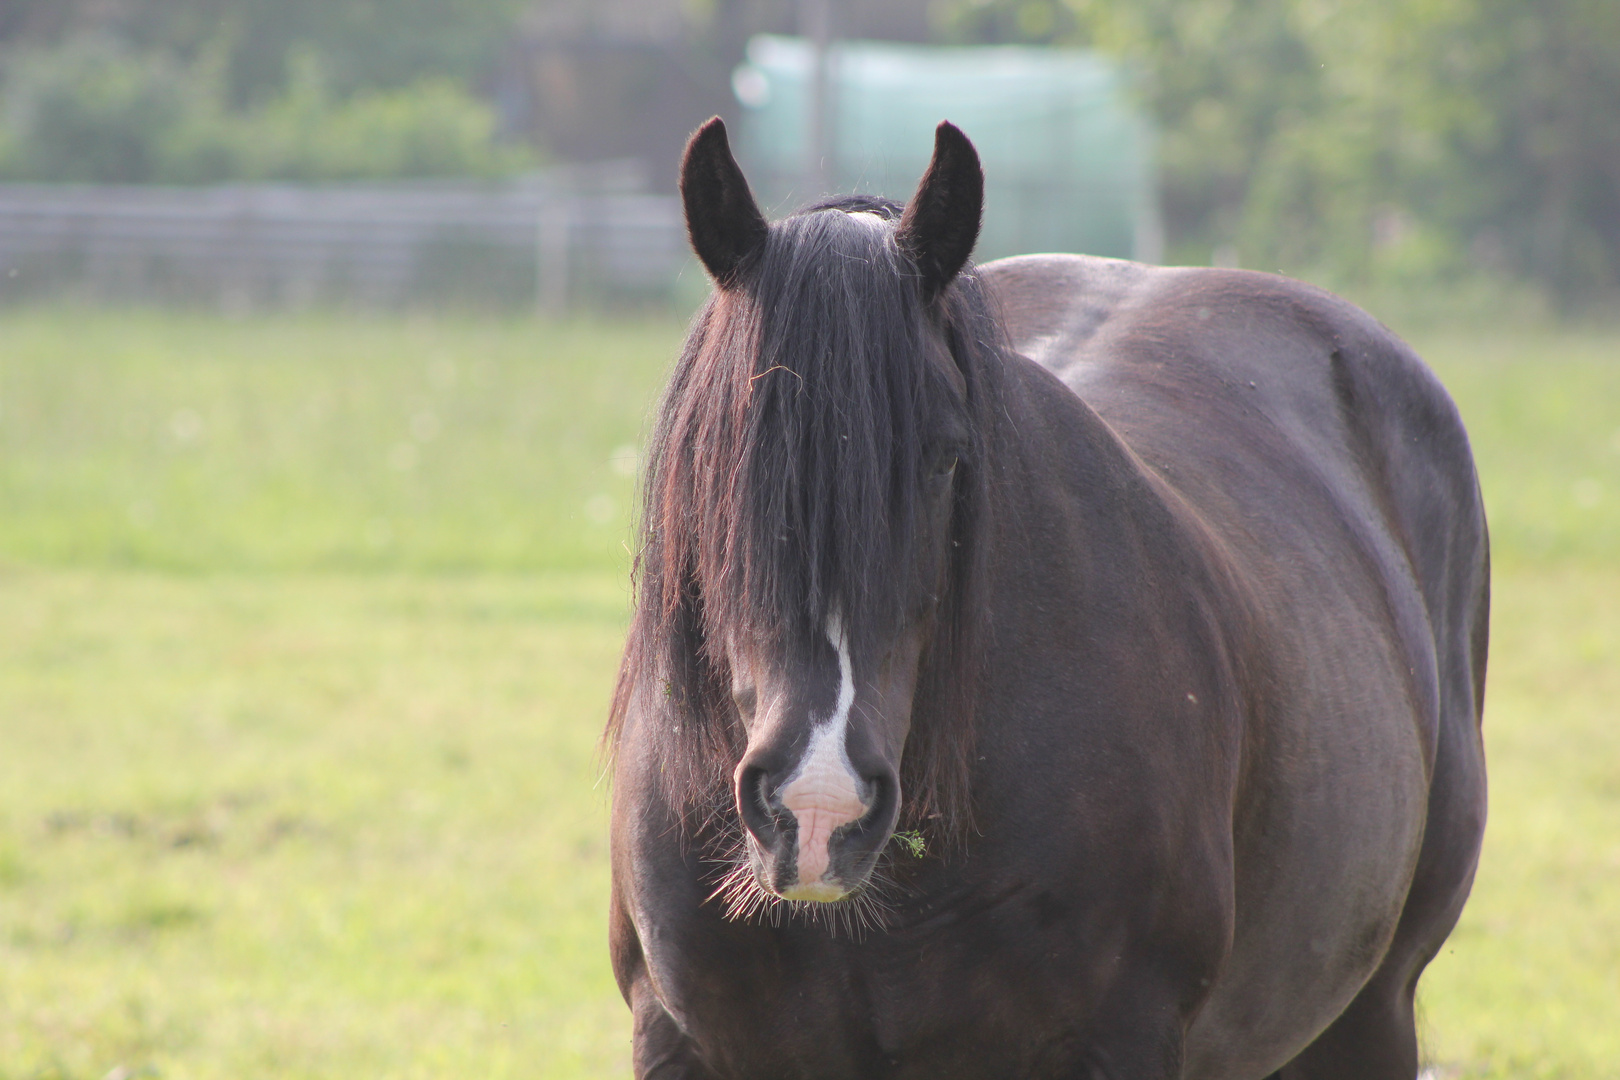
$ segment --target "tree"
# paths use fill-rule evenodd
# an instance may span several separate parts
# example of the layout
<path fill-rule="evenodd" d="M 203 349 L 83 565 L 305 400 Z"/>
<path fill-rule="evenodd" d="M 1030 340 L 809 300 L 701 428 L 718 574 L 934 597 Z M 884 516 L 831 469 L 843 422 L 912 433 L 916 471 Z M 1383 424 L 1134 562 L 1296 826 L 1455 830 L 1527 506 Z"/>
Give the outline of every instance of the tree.
<path fill-rule="evenodd" d="M 1095 46 L 1125 58 L 1138 67 L 1142 98 L 1160 122 L 1165 217 L 1172 256 L 1194 262 L 1229 244 L 1247 264 L 1350 283 L 1438 279 L 1491 271 L 1527 277 L 1570 304 L 1610 294 L 1620 285 L 1620 42 L 1620 6 L 1609 0 L 1547 0 L 1529 7 L 1514 0 L 1367 0 L 1355 5 L 1325 5 L 1305 0 L 957 0 L 945 8 L 945 31 L 957 40 L 1021 40 Z"/>

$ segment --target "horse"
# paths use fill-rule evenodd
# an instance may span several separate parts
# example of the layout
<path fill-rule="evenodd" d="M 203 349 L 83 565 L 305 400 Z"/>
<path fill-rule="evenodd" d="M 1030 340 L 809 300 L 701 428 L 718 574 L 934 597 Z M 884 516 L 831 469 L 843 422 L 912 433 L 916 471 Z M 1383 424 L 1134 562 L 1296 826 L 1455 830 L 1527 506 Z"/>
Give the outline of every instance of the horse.
<path fill-rule="evenodd" d="M 767 223 L 716 117 L 690 137 L 679 184 L 692 247 L 715 285 L 693 322 L 658 410 L 644 466 L 635 605 L 604 741 L 612 780 L 610 956 L 632 1018 L 634 1075 L 661 1080 L 780 1078 L 1110 1078 L 1414 1080 L 1419 1064 L 1413 1013 L 1416 981 L 1460 917 L 1478 860 L 1486 809 L 1481 723 L 1488 632 L 1489 540 L 1467 436 L 1450 397 L 1409 346 L 1347 301 L 1281 276 L 1050 253 L 971 265 L 982 214 L 983 172 L 972 142 L 946 122 L 911 202 L 848 195 Z"/>

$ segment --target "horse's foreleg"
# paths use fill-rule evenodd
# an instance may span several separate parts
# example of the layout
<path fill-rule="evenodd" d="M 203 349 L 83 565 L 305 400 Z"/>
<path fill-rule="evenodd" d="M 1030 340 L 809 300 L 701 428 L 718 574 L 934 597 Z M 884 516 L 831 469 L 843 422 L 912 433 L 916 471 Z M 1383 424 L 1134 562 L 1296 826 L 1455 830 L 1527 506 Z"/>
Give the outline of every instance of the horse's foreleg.
<path fill-rule="evenodd" d="M 698 1058 L 690 1042 L 654 992 L 641 942 L 615 882 L 609 913 L 610 950 L 615 977 L 633 1016 L 632 1055 L 635 1080 L 713 1080 L 714 1075 Z"/>
<path fill-rule="evenodd" d="M 690 1042 L 653 993 L 644 976 L 632 985 L 630 995 L 634 1021 L 633 1040 L 633 1069 L 636 1080 L 710 1080 L 715 1075 L 701 1063 L 694 1052 Z"/>

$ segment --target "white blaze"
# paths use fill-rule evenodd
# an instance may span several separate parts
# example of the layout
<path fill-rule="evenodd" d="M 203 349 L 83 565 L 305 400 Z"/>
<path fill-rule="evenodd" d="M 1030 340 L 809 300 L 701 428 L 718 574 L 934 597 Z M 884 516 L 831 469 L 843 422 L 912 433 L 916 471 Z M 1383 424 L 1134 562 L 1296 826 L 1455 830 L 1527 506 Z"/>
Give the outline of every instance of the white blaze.
<path fill-rule="evenodd" d="M 794 774 L 781 790 L 783 806 L 794 814 L 797 825 L 797 886 L 783 894 L 790 899 L 833 900 L 843 895 L 843 887 L 822 880 L 830 861 L 828 845 L 832 834 L 841 826 L 860 819 L 867 810 L 859 795 L 859 778 L 849 758 L 846 746 L 849 713 L 856 696 L 847 642 L 839 619 L 832 617 L 826 628 L 827 637 L 837 650 L 841 682 L 833 715 L 814 728 L 807 749 Z"/>

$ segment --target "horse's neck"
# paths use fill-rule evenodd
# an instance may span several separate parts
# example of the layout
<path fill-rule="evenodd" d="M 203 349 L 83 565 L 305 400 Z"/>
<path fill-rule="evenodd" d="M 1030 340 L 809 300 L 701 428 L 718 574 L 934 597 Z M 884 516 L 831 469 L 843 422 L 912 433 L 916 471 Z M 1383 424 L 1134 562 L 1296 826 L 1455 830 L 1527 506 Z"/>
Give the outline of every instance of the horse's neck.
<path fill-rule="evenodd" d="M 1025 357 L 1008 358 L 1007 415 L 1010 421 L 998 448 L 994 484 L 997 492 L 990 561 L 1006 579 L 993 587 L 1000 604 L 1054 606 L 1069 603 L 1085 609 L 1096 596 L 1096 581 L 1136 580 L 1145 586 L 1168 567 L 1195 574 L 1210 588 L 1224 593 L 1236 587 L 1228 551 L 1191 505 L 1135 451 L 1105 418 L 1054 374 Z M 999 623 L 1018 614 L 1008 610 L 993 620 Z M 1234 600 L 1229 610 L 1240 610 L 1244 605 Z"/>

